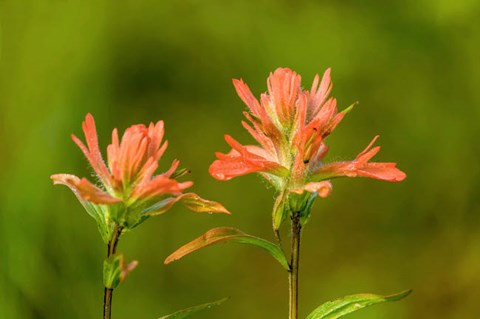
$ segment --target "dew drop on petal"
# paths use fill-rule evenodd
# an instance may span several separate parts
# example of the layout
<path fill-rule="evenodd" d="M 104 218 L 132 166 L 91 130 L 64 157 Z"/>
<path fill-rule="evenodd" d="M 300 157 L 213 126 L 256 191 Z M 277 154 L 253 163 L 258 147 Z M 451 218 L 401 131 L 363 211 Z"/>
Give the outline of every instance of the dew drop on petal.
<path fill-rule="evenodd" d="M 220 179 L 224 179 L 225 177 L 225 175 L 221 173 L 216 173 L 214 174 L 216 178 Z"/>

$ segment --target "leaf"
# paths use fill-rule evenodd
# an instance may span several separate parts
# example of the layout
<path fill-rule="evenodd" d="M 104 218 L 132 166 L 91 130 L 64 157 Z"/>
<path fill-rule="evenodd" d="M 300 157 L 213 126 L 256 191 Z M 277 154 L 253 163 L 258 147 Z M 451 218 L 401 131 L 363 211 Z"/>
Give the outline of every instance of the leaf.
<path fill-rule="evenodd" d="M 123 282 L 128 274 L 135 269 L 139 262 L 135 260 L 126 265 L 122 254 L 115 254 L 104 260 L 103 275 L 104 287 L 111 289 L 115 289 L 119 284 Z"/>
<path fill-rule="evenodd" d="M 306 202 L 305 206 L 301 214 L 300 219 L 300 220 L 302 227 L 307 223 L 310 218 L 311 214 L 312 207 L 315 200 L 318 195 L 317 193 L 312 193 L 308 198 Z"/>
<path fill-rule="evenodd" d="M 185 206 L 187 208 L 195 212 L 221 213 L 230 214 L 230 213 L 224 206 L 219 203 L 201 198 L 201 197 L 194 193 L 185 193 L 187 194 L 180 195 L 179 198 Z"/>
<path fill-rule="evenodd" d="M 168 197 L 152 204 L 149 203 L 146 207 L 142 207 L 141 216 L 146 216 L 150 217 L 153 216 L 160 215 L 166 212 L 176 203 L 178 199 L 175 197 Z"/>
<path fill-rule="evenodd" d="M 273 228 L 276 233 L 280 228 L 282 224 L 288 216 L 289 212 L 290 212 L 288 204 L 288 199 L 286 193 L 287 192 L 282 192 L 277 198 L 274 205 L 272 217 Z"/>
<path fill-rule="evenodd" d="M 194 193 L 186 193 L 180 195 L 176 197 L 169 197 L 162 200 L 142 210 L 142 215 L 147 216 L 153 216 L 162 214 L 169 210 L 173 205 L 179 201 L 183 203 L 186 208 L 195 212 L 220 213 L 231 214 L 224 206 L 219 203 L 201 198 L 201 197 Z"/>
<path fill-rule="evenodd" d="M 371 294 L 359 294 L 347 296 L 333 301 L 329 301 L 316 308 L 311 314 L 306 317 L 306 319 L 336 319 L 355 311 L 372 305 L 384 302 L 396 301 L 402 299 L 410 294 L 412 290 L 407 290 L 397 294 L 386 296 Z"/>
<path fill-rule="evenodd" d="M 68 174 L 55 174 L 50 177 L 53 181 L 54 185 L 64 185 L 70 188 L 70 189 L 74 194 L 90 216 L 94 218 L 97 223 L 98 229 L 100 233 L 105 244 L 108 244 L 113 230 L 111 226 L 108 221 L 107 216 L 109 216 L 109 205 L 98 205 L 86 200 L 81 196 L 76 184 L 80 183 L 80 179 L 76 176 Z"/>
<path fill-rule="evenodd" d="M 228 227 L 218 227 L 210 230 L 203 235 L 192 241 L 186 244 L 167 257 L 164 263 L 167 264 L 177 260 L 192 252 L 211 245 L 224 242 L 234 242 L 253 245 L 261 248 L 267 251 L 271 255 L 287 270 L 289 270 L 289 264 L 281 248 L 275 244 L 263 239 L 249 235 L 237 229 Z"/>
<path fill-rule="evenodd" d="M 219 305 L 227 300 L 229 298 L 225 298 L 214 302 L 207 303 L 200 305 L 195 306 L 185 309 L 181 310 L 169 315 L 164 316 L 158 319 L 182 319 L 187 317 L 196 312 L 211 308 Z"/>
<path fill-rule="evenodd" d="M 103 269 L 103 278 L 104 286 L 110 289 L 114 289 L 120 284 L 121 280 L 122 269 L 123 259 L 123 255 L 117 254 L 105 259 Z"/>
<path fill-rule="evenodd" d="M 163 214 L 173 207 L 178 202 L 182 202 L 186 208 L 192 211 L 202 213 L 222 213 L 230 215 L 230 213 L 224 206 L 219 203 L 201 198 L 201 197 L 194 193 L 184 193 L 186 194 L 181 194 L 175 197 L 168 197 L 156 202 L 144 202 L 136 206 L 132 206 L 128 215 L 128 219 L 124 225 L 129 229 L 136 227 L 150 217 Z"/>

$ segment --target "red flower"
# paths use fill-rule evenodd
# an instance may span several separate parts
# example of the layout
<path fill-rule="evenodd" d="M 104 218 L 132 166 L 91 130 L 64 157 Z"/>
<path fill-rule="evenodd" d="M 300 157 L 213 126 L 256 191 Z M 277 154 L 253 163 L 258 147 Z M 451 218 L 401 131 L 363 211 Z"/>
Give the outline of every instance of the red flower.
<path fill-rule="evenodd" d="M 63 184 L 67 186 L 74 192 L 90 214 L 96 218 L 99 212 L 107 220 L 111 218 L 126 227 L 133 227 L 151 215 L 163 213 L 177 201 L 182 200 L 189 208 L 199 212 L 216 212 L 229 213 L 221 204 L 202 199 L 194 193 L 181 194 L 183 190 L 193 185 L 192 181 L 178 182 L 175 178 L 184 174 L 176 172 L 180 161 L 175 160 L 167 172 L 154 176 L 158 166 L 158 162 L 168 145 L 166 141 L 162 143 L 164 132 L 164 121 L 159 121 L 155 124 L 151 123 L 148 127 L 144 125 L 133 125 L 127 129 L 119 142 L 117 128 L 112 131 L 112 142 L 107 148 L 108 168 L 104 161 L 99 148 L 97 134 L 94 120 L 91 114 L 87 114 L 86 118 L 82 125 L 86 141 L 86 145 L 78 138 L 72 134 L 73 140 L 83 152 L 93 169 L 99 180 L 99 186 L 94 185 L 86 179 L 67 174 L 57 174 L 51 176 L 55 184 Z M 123 209 L 116 208 L 110 211 L 106 210 L 104 205 L 114 205 L 121 202 Z"/>
<path fill-rule="evenodd" d="M 395 167 L 395 163 L 371 163 L 367 162 L 379 151 L 379 146 L 369 150 L 373 142 L 353 161 L 328 164 L 322 163 L 328 149 L 324 141 L 351 108 L 338 112 L 335 98 L 327 98 L 332 88 L 329 69 L 325 72 L 321 81 L 316 74 L 310 91 L 301 89 L 301 76 L 287 68 L 278 68 L 267 80 L 268 92 L 261 95 L 260 102 L 255 98 L 246 84 L 241 80 L 232 80 L 238 94 L 248 107 L 250 112 L 243 112 L 252 125 L 242 122 L 243 125 L 260 146 L 242 145 L 226 134 L 225 139 L 233 150 L 227 154 L 217 153 L 217 159 L 210 167 L 210 174 L 221 181 L 256 171 L 269 180 L 279 190 L 314 189 L 305 186 L 309 183 L 339 176 L 361 176 L 390 181 L 402 181 L 406 175 Z"/>

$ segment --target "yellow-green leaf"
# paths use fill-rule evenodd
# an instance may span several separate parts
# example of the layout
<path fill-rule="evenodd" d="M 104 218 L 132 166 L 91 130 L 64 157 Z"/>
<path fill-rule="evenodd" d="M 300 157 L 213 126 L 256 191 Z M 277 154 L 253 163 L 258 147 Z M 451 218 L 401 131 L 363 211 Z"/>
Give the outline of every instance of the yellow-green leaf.
<path fill-rule="evenodd" d="M 224 206 L 217 202 L 206 200 L 194 193 L 185 193 L 187 194 L 180 195 L 179 198 L 186 207 L 191 210 L 195 212 L 221 213 L 230 214 L 230 213 Z"/>
<path fill-rule="evenodd" d="M 288 204 L 287 191 L 283 191 L 277 198 L 274 205 L 272 217 L 273 227 L 274 231 L 276 232 L 280 229 L 281 225 L 288 216 L 289 212 L 290 212 Z"/>
<path fill-rule="evenodd" d="M 123 255 L 119 254 L 116 254 L 104 260 L 103 275 L 104 286 L 110 289 L 114 289 L 120 284 L 121 280 L 122 269 L 123 259 Z"/>
<path fill-rule="evenodd" d="M 127 265 L 124 260 L 124 256 L 121 254 L 115 254 L 104 260 L 103 275 L 104 287 L 111 289 L 115 289 L 120 283 L 124 282 L 126 276 L 138 265 L 138 261 L 134 260 Z"/>
<path fill-rule="evenodd" d="M 400 300 L 407 296 L 411 293 L 411 289 L 397 294 L 386 296 L 371 294 L 359 294 L 347 296 L 333 301 L 326 302 L 314 310 L 306 319 L 336 319 L 344 316 L 350 313 L 369 306 L 380 303 Z"/>
<path fill-rule="evenodd" d="M 167 257 L 164 264 L 167 264 L 177 260 L 197 250 L 215 244 L 225 242 L 234 242 L 252 245 L 262 248 L 275 258 L 286 270 L 289 270 L 289 265 L 286 257 L 281 248 L 275 244 L 261 238 L 249 235 L 237 229 L 228 227 L 218 227 L 210 230 L 203 235 L 192 241 L 186 244 Z"/>
<path fill-rule="evenodd" d="M 195 306 L 185 309 L 181 310 L 169 315 L 164 316 L 158 319 L 182 319 L 187 317 L 196 312 L 211 308 L 219 305 L 228 299 L 229 298 L 225 298 L 217 301 L 204 304 Z"/>

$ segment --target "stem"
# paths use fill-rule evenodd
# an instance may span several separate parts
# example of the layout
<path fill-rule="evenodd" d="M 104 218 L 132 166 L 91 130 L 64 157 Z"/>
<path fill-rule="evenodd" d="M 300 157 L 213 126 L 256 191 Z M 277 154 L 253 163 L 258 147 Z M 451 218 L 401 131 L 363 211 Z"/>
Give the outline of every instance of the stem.
<path fill-rule="evenodd" d="M 292 212 L 291 219 L 291 256 L 289 278 L 289 306 L 290 312 L 289 319 L 298 319 L 298 271 L 299 267 L 300 245 L 301 230 L 300 217 L 300 212 Z"/>
<path fill-rule="evenodd" d="M 103 318 L 106 319 L 110 319 L 111 317 L 111 306 L 113 293 L 113 289 L 110 289 L 105 287 L 104 290 L 104 303 Z"/>
<path fill-rule="evenodd" d="M 116 225 L 114 229 L 113 235 L 111 240 L 109 242 L 107 248 L 107 258 L 109 258 L 116 253 L 116 249 L 118 244 L 119 238 L 121 234 L 123 228 L 117 225 Z M 110 319 L 111 317 L 111 308 L 113 293 L 113 289 L 107 288 L 105 286 L 104 291 L 104 299 L 103 318 L 106 319 Z"/>

